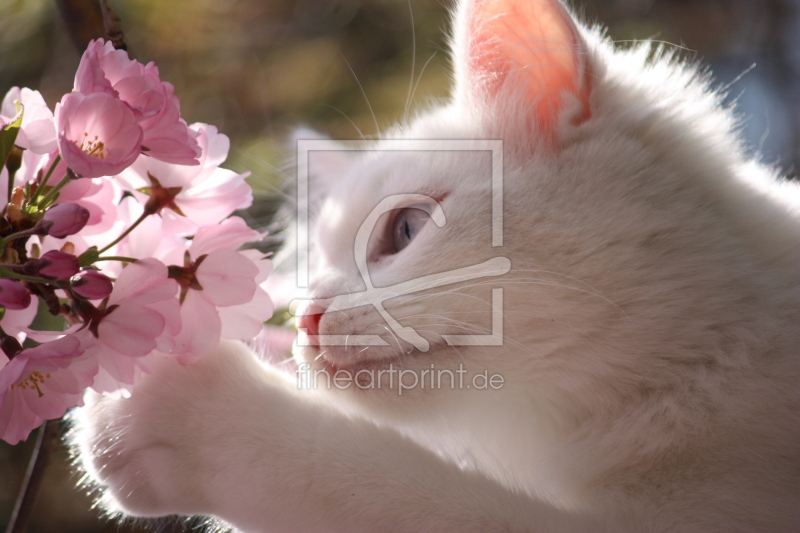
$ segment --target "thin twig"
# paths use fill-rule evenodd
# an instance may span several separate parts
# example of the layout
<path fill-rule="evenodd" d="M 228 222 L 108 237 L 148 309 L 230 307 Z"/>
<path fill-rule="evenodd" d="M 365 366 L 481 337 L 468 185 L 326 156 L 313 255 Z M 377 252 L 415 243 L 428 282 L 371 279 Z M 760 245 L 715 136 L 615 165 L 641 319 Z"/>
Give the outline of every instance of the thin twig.
<path fill-rule="evenodd" d="M 42 425 L 38 433 L 37 440 L 33 450 L 25 477 L 13 511 L 6 529 L 6 533 L 21 533 L 25 531 L 27 523 L 39 492 L 47 465 L 49 464 L 52 453 L 57 447 L 59 443 L 59 420 L 49 420 Z"/>

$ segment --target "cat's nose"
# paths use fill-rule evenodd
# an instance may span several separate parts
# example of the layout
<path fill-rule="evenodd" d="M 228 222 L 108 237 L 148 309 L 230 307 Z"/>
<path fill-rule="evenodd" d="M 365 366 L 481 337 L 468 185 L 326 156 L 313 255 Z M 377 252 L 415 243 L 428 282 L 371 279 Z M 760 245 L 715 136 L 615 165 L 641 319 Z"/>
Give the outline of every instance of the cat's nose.
<path fill-rule="evenodd" d="M 309 336 L 315 336 L 319 334 L 319 323 L 326 309 L 324 306 L 314 303 L 308 305 L 303 311 L 303 314 L 297 317 L 297 329 L 304 328 Z"/>

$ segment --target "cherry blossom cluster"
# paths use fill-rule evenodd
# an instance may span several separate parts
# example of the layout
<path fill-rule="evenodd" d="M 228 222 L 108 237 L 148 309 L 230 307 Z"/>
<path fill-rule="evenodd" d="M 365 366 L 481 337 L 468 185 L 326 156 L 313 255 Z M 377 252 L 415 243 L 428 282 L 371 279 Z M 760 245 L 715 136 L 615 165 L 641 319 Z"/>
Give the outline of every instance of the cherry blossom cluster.
<path fill-rule="evenodd" d="M 252 204 L 252 192 L 243 175 L 221 168 L 229 149 L 229 139 L 208 124 L 186 125 L 173 86 L 162 81 L 154 63 L 144 65 L 101 39 L 91 43 L 81 58 L 73 88 L 51 111 L 38 91 L 12 88 L 3 99 L 0 114 L 0 280 L 0 438 L 15 445 L 46 419 L 61 418 L 70 407 L 78 405 L 87 386 L 104 393 L 124 395 L 159 357 L 172 357 L 187 365 L 216 347 L 221 338 L 248 340 L 258 335 L 272 314 L 272 302 L 262 287 L 272 263 L 256 250 L 244 246 L 264 237 L 232 213 Z"/>

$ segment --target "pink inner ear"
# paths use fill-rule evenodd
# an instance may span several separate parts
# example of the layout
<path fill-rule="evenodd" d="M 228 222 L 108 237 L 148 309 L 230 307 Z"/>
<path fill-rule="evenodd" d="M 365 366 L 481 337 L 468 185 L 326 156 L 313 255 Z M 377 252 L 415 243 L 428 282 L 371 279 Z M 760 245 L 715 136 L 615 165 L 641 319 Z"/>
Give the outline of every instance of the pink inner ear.
<path fill-rule="evenodd" d="M 512 72 L 523 70 L 523 75 L 511 78 L 514 84 L 526 84 L 522 91 L 528 101 L 534 102 L 534 118 L 544 131 L 553 132 L 565 92 L 575 95 L 583 105 L 583 113 L 576 118 L 579 123 L 589 118 L 590 75 L 583 56 L 583 44 L 570 17 L 557 0 L 475 0 L 469 17 L 470 23 L 469 70 L 489 98 L 496 96 Z"/>

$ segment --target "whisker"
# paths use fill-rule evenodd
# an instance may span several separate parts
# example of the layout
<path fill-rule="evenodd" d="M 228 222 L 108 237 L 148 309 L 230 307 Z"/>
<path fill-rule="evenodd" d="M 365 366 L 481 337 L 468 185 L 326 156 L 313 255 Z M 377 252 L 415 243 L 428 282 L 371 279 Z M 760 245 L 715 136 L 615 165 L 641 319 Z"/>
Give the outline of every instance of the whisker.
<path fill-rule="evenodd" d="M 392 330 L 385 324 L 380 324 L 383 328 L 390 332 L 392 336 L 397 344 L 398 350 L 399 350 L 397 354 L 398 356 L 402 355 L 406 355 L 402 348 L 402 346 L 399 341 L 399 340 L 393 330 Z"/>
<path fill-rule="evenodd" d="M 470 288 L 489 285 L 496 286 L 523 285 L 528 284 L 533 285 L 552 286 L 589 294 L 609 303 L 627 318 L 630 318 L 626 312 L 617 304 L 605 296 L 596 291 L 584 289 L 561 283 L 535 278 L 513 278 L 509 279 L 505 279 L 501 282 L 494 280 L 484 280 L 464 285 L 459 286 L 432 294 L 420 295 L 407 295 L 406 303 L 446 294 L 461 294 L 459 291 Z M 589 287 L 591 286 L 574 278 L 570 278 Z M 537 271 L 556 275 L 560 274 L 544 271 Z M 534 270 L 529 270 L 532 272 L 538 272 Z M 563 275 L 565 277 L 569 278 L 569 276 Z"/>
<path fill-rule="evenodd" d="M 365 100 L 374 122 L 377 137 L 380 135 L 380 128 L 377 121 L 376 117 L 367 95 L 361 83 L 352 67 L 347 59 L 341 51 L 339 52 L 347 65 L 357 84 Z"/>
<path fill-rule="evenodd" d="M 349 116 L 340 109 L 339 108 L 329 104 L 324 104 L 325 106 L 333 109 L 341 114 L 355 129 L 363 141 L 367 141 L 367 137 L 363 133 L 362 131 Z"/>
<path fill-rule="evenodd" d="M 409 10 L 412 35 L 412 55 L 411 72 L 407 97 L 404 110 L 402 123 L 406 123 L 413 95 L 416 60 L 416 33 L 415 24 L 412 6 L 410 0 L 407 0 Z"/>
<path fill-rule="evenodd" d="M 424 73 L 429 64 L 433 60 L 437 53 L 435 50 L 426 62 L 421 70 L 418 78 L 411 95 L 410 99 L 412 102 L 415 95 Z"/>
<path fill-rule="evenodd" d="M 404 320 L 429 316 L 442 319 L 460 327 L 472 333 L 480 333 L 490 335 L 494 332 L 490 329 L 476 324 L 472 324 L 462 321 L 438 315 L 412 315 L 408 317 L 404 317 Z M 528 353 L 535 353 L 530 348 L 523 344 L 504 334 L 503 342 L 508 342 L 522 349 Z M 426 331 L 435 335 L 440 336 L 442 335 L 438 332 L 418 328 L 414 328 L 418 331 Z M 426 326 L 439 325 L 443 325 L 445 324 L 427 323 Z"/>

